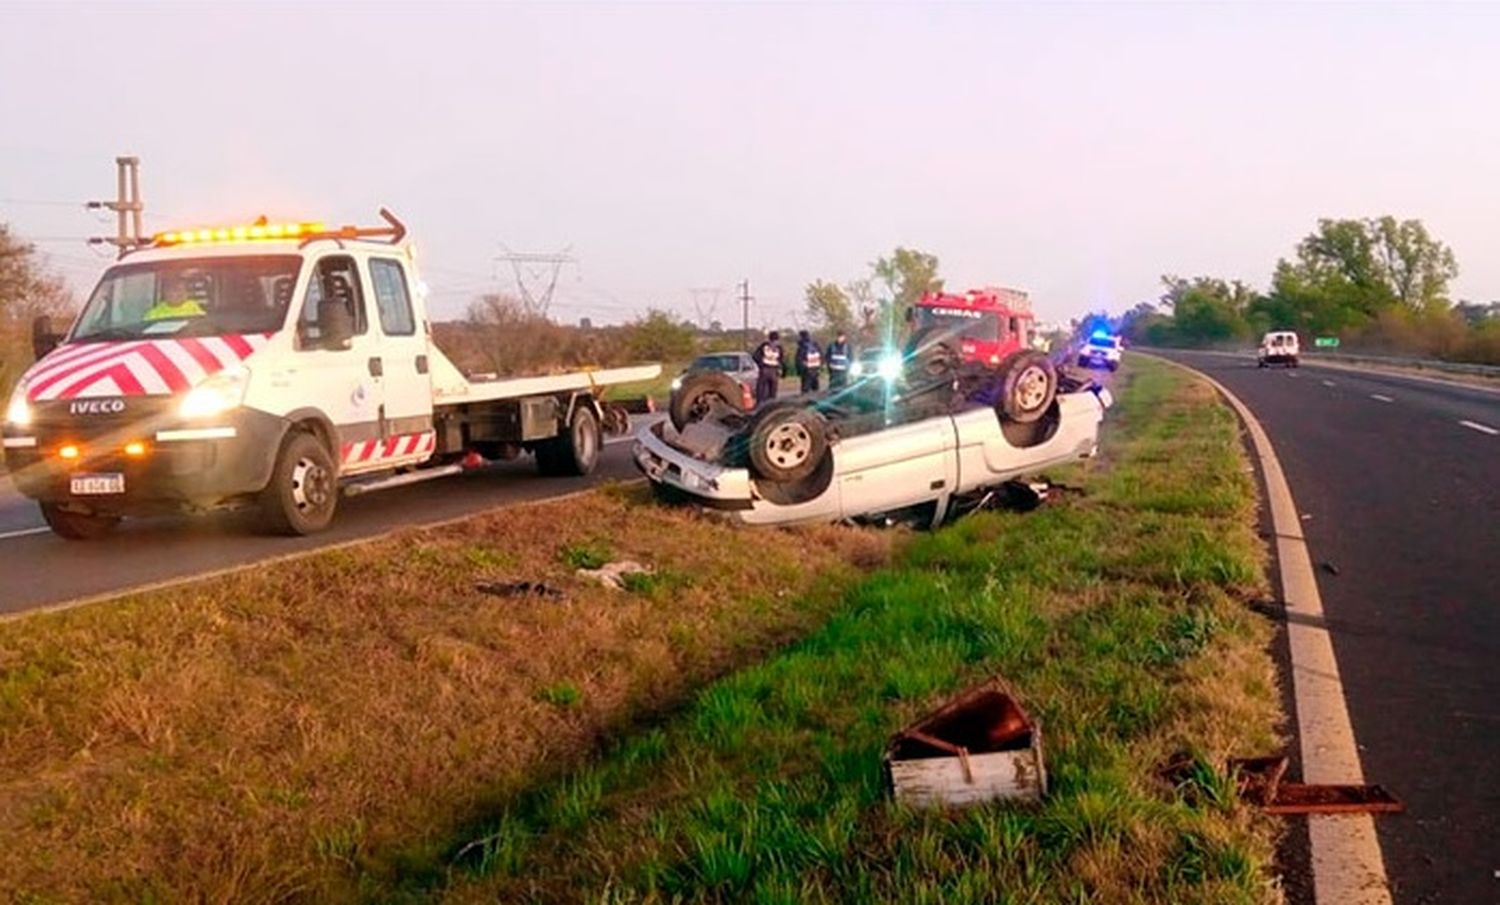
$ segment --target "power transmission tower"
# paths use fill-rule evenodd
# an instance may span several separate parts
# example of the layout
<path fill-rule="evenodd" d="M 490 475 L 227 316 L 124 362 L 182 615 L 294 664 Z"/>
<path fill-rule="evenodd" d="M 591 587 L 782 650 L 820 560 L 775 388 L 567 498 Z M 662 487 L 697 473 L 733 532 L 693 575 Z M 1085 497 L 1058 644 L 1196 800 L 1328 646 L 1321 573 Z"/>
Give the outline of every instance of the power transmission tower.
<path fill-rule="evenodd" d="M 722 291 L 722 287 L 702 287 L 688 289 L 697 318 L 697 322 L 700 329 L 707 329 L 709 324 L 714 318 Z"/>
<path fill-rule="evenodd" d="M 752 297 L 749 292 L 749 279 L 745 278 L 740 284 L 743 319 L 743 340 L 746 350 L 751 349 L 753 345 L 750 333 L 749 320 L 749 310 Z"/>
<path fill-rule="evenodd" d="M 529 314 L 543 317 L 547 315 L 561 269 L 565 264 L 577 264 L 577 259 L 571 253 L 571 245 L 556 253 L 530 253 L 513 251 L 501 243 L 502 254 L 494 260 L 511 264 L 522 303 Z M 533 291 L 533 287 L 539 287 L 539 291 Z"/>
<path fill-rule="evenodd" d="M 90 237 L 87 241 L 91 244 L 109 244 L 115 246 L 122 257 L 128 250 L 147 244 L 149 240 L 143 233 L 142 219 L 144 208 L 140 190 L 139 167 L 139 158 L 132 156 L 116 157 L 117 171 L 117 196 L 115 201 L 90 201 L 85 204 L 88 209 L 109 209 L 117 214 L 117 234 L 113 237 Z"/>

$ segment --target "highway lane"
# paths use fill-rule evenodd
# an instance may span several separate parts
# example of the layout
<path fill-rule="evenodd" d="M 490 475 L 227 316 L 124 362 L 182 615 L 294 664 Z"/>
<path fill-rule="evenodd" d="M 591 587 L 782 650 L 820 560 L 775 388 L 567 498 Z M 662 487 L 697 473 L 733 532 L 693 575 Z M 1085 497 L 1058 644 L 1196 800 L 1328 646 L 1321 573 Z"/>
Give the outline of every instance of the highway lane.
<path fill-rule="evenodd" d="M 332 527 L 324 533 L 302 539 L 255 534 L 247 512 L 230 512 L 201 516 L 125 520 L 114 535 L 97 542 L 68 542 L 47 532 L 35 504 L 14 492 L 7 479 L 0 477 L 0 613 L 9 613 L 245 564 L 387 532 L 393 528 L 437 522 L 524 501 L 562 495 L 608 480 L 634 478 L 637 474 L 629 455 L 629 439 L 609 440 L 594 473 L 586 478 L 540 478 L 530 456 L 475 472 L 344 499 Z"/>
<path fill-rule="evenodd" d="M 1500 668 L 1500 592 L 1500 393 L 1397 376 L 1311 367 L 1259 370 L 1251 358 L 1180 352 L 1168 356 L 1212 375 L 1242 399 L 1270 434 L 1303 518 L 1367 781 L 1382 783 L 1406 802 L 1407 814 L 1377 819 L 1377 829 L 1397 903 L 1500 902 Z"/>

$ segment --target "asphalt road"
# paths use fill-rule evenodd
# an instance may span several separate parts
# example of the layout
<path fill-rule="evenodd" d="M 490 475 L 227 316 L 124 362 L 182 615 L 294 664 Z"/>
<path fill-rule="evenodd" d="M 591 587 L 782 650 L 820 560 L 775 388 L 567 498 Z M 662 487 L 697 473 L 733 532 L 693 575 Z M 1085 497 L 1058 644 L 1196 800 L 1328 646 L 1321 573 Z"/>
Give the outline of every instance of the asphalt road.
<path fill-rule="evenodd" d="M 1375 820 L 1396 903 L 1500 902 L 1500 525 L 1500 393 L 1403 377 L 1306 366 L 1293 370 L 1258 370 L 1253 359 L 1184 352 L 1169 355 L 1216 378 L 1244 401 L 1271 437 L 1302 516 L 1367 781 L 1381 783 L 1406 803 L 1407 813 Z"/>
<path fill-rule="evenodd" d="M 50 534 L 33 502 L 18 495 L 0 475 L 0 613 L 9 613 L 231 567 L 350 540 L 378 535 L 399 527 L 437 522 L 518 502 L 562 495 L 606 480 L 636 477 L 637 473 L 630 459 L 628 437 L 608 441 L 594 473 L 586 478 L 540 478 L 530 456 L 475 472 L 343 499 L 331 530 L 311 537 L 293 538 L 255 534 L 247 513 L 127 520 L 108 538 L 94 542 L 70 542 Z"/>

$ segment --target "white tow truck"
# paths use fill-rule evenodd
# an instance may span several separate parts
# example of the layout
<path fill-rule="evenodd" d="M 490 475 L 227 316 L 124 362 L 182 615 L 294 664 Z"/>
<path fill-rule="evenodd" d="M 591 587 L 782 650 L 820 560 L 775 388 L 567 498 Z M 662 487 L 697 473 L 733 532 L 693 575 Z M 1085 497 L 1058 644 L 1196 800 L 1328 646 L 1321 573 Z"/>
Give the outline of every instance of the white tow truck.
<path fill-rule="evenodd" d="M 508 379 L 470 380 L 433 344 L 424 291 L 404 225 L 382 208 L 383 227 L 327 227 L 318 223 L 267 224 L 160 232 L 107 269 L 70 330 L 57 336 L 42 319 L 33 327 L 37 362 L 24 374 L 10 399 L 1 432 L 6 463 L 17 489 L 39 502 L 47 524 L 63 538 L 88 539 L 106 534 L 123 517 L 254 504 L 269 529 L 294 535 L 316 532 L 331 523 L 339 497 L 454 474 L 484 461 L 532 452 L 543 475 L 587 475 L 599 457 L 603 433 L 628 431 L 628 414 L 602 401 L 601 388 L 659 376 L 659 364 Z"/>

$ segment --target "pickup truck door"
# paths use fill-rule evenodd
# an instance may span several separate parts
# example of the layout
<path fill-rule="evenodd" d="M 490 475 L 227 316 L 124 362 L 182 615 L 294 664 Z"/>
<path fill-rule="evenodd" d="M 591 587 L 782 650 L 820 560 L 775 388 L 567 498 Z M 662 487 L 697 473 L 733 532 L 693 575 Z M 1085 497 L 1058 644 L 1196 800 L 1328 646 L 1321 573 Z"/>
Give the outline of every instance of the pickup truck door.
<path fill-rule="evenodd" d="M 378 330 L 381 338 L 378 369 L 382 371 L 383 395 L 381 447 L 377 457 L 387 465 L 401 465 L 429 458 L 434 448 L 432 391 L 427 333 L 415 310 L 406 269 L 401 259 L 394 256 L 371 256 L 367 263 Z"/>
<path fill-rule="evenodd" d="M 308 408 L 320 410 L 334 423 L 340 448 L 334 452 L 346 473 L 369 469 L 356 455 L 379 435 L 380 411 L 383 399 L 381 376 L 370 363 L 379 357 L 380 338 L 371 328 L 363 282 L 354 258 L 344 253 L 321 256 L 315 263 L 296 322 L 296 353 L 287 367 L 271 375 L 272 382 L 288 392 L 286 411 Z M 318 308 L 324 297 L 342 298 L 353 316 L 354 332 L 347 349 L 327 346 L 319 331 Z"/>
<path fill-rule="evenodd" d="M 957 478 L 955 425 L 951 417 L 943 416 L 919 421 L 845 439 L 835 447 L 843 513 L 847 517 L 888 511 L 945 497 L 953 491 Z"/>

